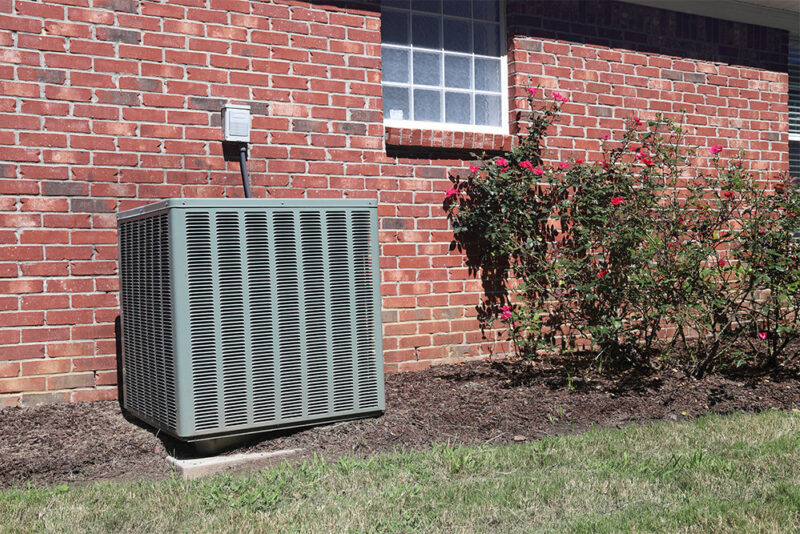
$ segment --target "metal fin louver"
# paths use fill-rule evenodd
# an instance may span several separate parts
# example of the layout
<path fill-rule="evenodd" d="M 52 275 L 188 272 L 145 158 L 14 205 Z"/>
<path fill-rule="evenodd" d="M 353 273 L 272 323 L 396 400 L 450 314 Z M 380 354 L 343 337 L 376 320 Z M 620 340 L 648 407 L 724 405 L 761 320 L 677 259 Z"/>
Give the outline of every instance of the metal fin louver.
<path fill-rule="evenodd" d="M 128 411 L 176 436 L 189 439 L 250 432 L 381 412 L 384 408 L 378 280 L 377 213 L 375 201 L 283 201 L 254 199 L 217 201 L 190 199 L 166 201 L 119 214 L 123 339 L 123 400 Z"/>

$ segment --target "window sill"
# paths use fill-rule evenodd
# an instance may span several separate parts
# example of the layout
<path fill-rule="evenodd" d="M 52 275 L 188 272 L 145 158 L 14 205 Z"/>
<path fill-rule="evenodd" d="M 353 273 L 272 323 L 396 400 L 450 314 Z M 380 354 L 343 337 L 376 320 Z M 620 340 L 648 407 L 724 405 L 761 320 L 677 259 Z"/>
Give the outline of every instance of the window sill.
<path fill-rule="evenodd" d="M 420 148 L 463 150 L 494 152 L 510 151 L 515 143 L 515 137 L 511 135 L 422 129 L 385 126 L 385 140 L 387 147 Z"/>

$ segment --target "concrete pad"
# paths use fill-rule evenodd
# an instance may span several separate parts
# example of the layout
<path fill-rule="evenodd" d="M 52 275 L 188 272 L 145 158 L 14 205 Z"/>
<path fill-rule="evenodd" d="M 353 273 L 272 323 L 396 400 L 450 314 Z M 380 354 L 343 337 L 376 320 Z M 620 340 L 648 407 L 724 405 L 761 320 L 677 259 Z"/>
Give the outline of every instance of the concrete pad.
<path fill-rule="evenodd" d="M 240 454 L 192 459 L 178 459 L 167 455 L 167 460 L 183 478 L 188 480 L 209 476 L 223 472 L 229 472 L 250 469 L 257 469 L 267 467 L 281 461 L 299 457 L 304 449 L 289 449 L 279 451 L 259 453 Z"/>

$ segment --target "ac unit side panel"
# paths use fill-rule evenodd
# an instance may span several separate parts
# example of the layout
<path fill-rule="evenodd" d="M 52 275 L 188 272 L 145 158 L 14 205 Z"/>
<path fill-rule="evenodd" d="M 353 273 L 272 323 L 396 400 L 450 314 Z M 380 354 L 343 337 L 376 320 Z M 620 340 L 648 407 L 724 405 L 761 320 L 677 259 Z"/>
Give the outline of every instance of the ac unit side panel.
<path fill-rule="evenodd" d="M 175 351 L 172 318 L 173 306 L 170 278 L 170 256 L 169 219 L 166 213 L 162 212 L 150 217 L 130 220 L 120 224 L 120 256 L 122 349 L 123 371 L 123 399 L 126 409 L 141 414 L 161 427 L 174 430 L 176 426 L 176 412 L 174 355 Z"/>
<path fill-rule="evenodd" d="M 378 227 L 379 225 L 377 209 L 369 209 L 371 234 L 370 242 L 371 252 L 371 276 L 372 302 L 374 313 L 374 323 L 375 343 L 374 352 L 375 356 L 374 371 L 377 378 L 376 386 L 378 393 L 377 410 L 381 412 L 385 411 L 385 385 L 383 351 L 383 338 L 382 307 L 380 285 L 380 248 Z"/>

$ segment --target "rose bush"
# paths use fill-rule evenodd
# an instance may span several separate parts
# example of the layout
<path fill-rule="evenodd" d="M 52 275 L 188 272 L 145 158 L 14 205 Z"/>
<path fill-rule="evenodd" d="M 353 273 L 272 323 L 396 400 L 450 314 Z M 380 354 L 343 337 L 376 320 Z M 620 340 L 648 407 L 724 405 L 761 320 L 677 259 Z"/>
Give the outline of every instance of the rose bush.
<path fill-rule="evenodd" d="M 529 359 L 559 351 L 591 351 L 601 364 L 634 366 L 655 364 L 654 355 L 679 355 L 694 374 L 700 375 L 724 363 L 757 357 L 776 365 L 798 332 L 800 297 L 795 296 L 800 274 L 796 261 L 797 243 L 792 237 L 795 213 L 800 213 L 796 187 L 768 188 L 743 167 L 741 156 L 724 167 L 719 159 L 725 148 L 715 143 L 707 151 L 710 171 L 699 171 L 697 151 L 686 146 L 684 130 L 672 120 L 659 116 L 647 122 L 632 116 L 624 133 L 616 140 L 605 134 L 600 161 L 545 162 L 542 155 L 548 129 L 559 120 L 560 108 L 569 98 L 554 91 L 547 100 L 543 92 L 531 87 L 528 98 L 532 110 L 527 132 L 512 151 L 497 157 L 482 156 L 465 179 L 453 177 L 453 186 L 446 192 L 445 204 L 455 237 L 454 244 L 465 252 L 468 264 L 483 280 L 486 297 L 479 315 L 486 325 L 505 324 L 518 354 Z"/>

